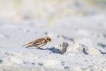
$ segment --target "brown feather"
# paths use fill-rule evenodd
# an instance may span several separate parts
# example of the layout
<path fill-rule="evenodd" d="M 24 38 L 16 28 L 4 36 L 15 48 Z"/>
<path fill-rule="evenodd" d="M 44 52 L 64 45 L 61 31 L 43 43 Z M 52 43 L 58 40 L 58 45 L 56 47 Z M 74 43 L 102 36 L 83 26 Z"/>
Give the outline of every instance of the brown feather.
<path fill-rule="evenodd" d="M 28 44 L 22 45 L 27 47 L 26 48 L 34 46 L 37 47 L 44 42 L 41 41 L 46 39 L 43 38 L 40 38 L 35 40 L 31 42 L 29 42 Z M 46 43 L 48 42 L 43 41 Z"/>
<path fill-rule="evenodd" d="M 46 43 L 52 40 L 51 39 L 47 37 L 43 38 L 40 38 L 28 43 L 29 44 L 22 45 L 25 46 L 26 46 L 26 48 L 34 46 L 38 48 L 41 48 L 39 47 L 46 45 L 44 44 L 48 44 Z"/>

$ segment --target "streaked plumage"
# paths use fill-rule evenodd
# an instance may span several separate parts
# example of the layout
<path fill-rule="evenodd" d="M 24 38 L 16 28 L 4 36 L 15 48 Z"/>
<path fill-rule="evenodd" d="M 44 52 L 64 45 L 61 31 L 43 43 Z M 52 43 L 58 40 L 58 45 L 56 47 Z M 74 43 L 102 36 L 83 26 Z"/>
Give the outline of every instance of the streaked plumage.
<path fill-rule="evenodd" d="M 45 38 L 40 38 L 33 41 L 29 43 L 24 45 L 25 46 L 27 47 L 25 48 L 36 46 L 34 47 L 39 48 L 47 44 L 47 42 L 51 42 L 51 38 L 49 37 L 43 37 Z"/>

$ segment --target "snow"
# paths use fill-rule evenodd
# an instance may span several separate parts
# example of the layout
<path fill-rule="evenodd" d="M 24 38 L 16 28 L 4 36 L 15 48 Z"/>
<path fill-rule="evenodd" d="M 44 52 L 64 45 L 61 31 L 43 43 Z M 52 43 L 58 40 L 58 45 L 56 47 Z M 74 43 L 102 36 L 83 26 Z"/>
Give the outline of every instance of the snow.
<path fill-rule="evenodd" d="M 0 24 L 0 37 L 1 41 L 0 46 L 0 60 L 2 60 L 0 64 L 1 69 L 5 69 L 5 67 L 7 67 L 6 69 L 13 69 L 19 67 L 22 69 L 24 68 L 30 70 L 30 68 L 33 69 L 37 69 L 41 68 L 46 71 L 47 69 L 56 70 L 63 70 L 63 71 L 67 69 L 70 70 L 77 70 L 81 71 L 86 70 L 90 71 L 91 69 L 98 70 L 98 71 L 101 70 L 106 69 L 105 67 L 106 63 L 105 61 L 106 57 L 105 52 L 106 54 L 106 37 L 104 36 L 106 33 L 105 31 L 106 29 L 103 25 L 103 27 L 99 27 L 98 23 L 93 26 L 90 26 L 93 24 L 88 24 L 84 23 L 84 25 L 75 23 L 68 24 L 71 22 L 64 24 L 60 24 L 59 25 L 60 19 L 59 22 L 51 25 L 52 26 L 46 26 L 46 24 L 42 26 L 32 24 L 32 25 L 29 23 L 22 23 L 24 24 L 18 23 L 14 24 L 10 23 Z M 47 36 L 51 37 L 52 40 L 53 41 L 42 47 L 45 50 L 36 49 L 33 47 L 34 48 L 30 48 L 20 47 L 23 45 L 29 42 L 41 37 L 44 37 Z M 64 45 L 60 42 L 66 42 L 70 46 L 68 46 L 66 51 L 64 54 L 60 54 L 57 50 L 56 48 L 60 48 L 56 46 L 59 46 L 61 44 L 63 47 Z M 63 21 L 64 22 L 63 18 L 61 21 L 61 22 Z M 85 26 L 87 25 L 91 27 L 89 27 Z M 70 19 L 73 21 L 75 20 Z M 89 20 L 90 19 L 86 20 L 89 21 Z M 92 27 L 96 26 L 95 27 L 95 28 Z M 104 25 L 106 24 L 101 24 Z"/>
<path fill-rule="evenodd" d="M 87 6 L 86 6 L 84 8 L 84 12 L 86 9 L 86 7 L 91 11 L 91 13 L 87 12 L 88 14 L 86 15 L 70 16 L 71 17 L 64 15 L 61 17 L 55 17 L 55 20 L 52 20 L 52 23 L 50 20 L 44 19 L 35 18 L 35 20 L 31 19 L 33 20 L 28 19 L 19 21 L 9 21 L 6 19 L 0 20 L 0 71 L 5 71 L 3 70 L 10 71 L 106 71 L 106 15 L 105 13 L 98 10 L 97 9 L 93 10 L 95 8 L 91 8 Z M 49 36 L 52 40 L 53 41 L 46 44 L 46 45 L 42 47 L 44 49 L 37 49 L 33 47 L 32 48 L 28 48 L 22 47 L 22 45 L 39 38 L 46 37 L 44 36 Z M 76 6 L 73 5 L 77 10 Z M 93 15 L 92 13 L 93 11 L 94 13 Z M 82 4 L 81 8 L 83 6 Z M 54 10 L 54 11 L 58 12 L 55 10 Z M 17 18 L 16 16 L 15 20 Z M 66 9 L 65 5 L 64 6 Z M 49 21 L 49 25 L 48 23 Z"/>

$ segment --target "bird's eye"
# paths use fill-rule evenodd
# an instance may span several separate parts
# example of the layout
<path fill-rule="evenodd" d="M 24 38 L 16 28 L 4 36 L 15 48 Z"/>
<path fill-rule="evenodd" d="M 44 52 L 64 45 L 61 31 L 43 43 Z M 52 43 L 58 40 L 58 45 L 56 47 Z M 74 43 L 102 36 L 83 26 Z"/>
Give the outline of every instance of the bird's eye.
<path fill-rule="evenodd" d="M 49 42 L 50 41 L 52 40 L 48 38 Z"/>

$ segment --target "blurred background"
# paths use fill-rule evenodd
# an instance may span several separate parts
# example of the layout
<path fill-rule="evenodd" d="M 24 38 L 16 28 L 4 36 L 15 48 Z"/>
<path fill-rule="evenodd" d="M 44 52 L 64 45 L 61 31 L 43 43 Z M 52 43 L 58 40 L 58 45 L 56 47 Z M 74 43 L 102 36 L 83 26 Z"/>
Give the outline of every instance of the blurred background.
<path fill-rule="evenodd" d="M 60 68 L 61 66 L 65 68 L 72 65 L 71 69 L 74 65 L 74 64 L 78 66 L 82 65 L 83 66 L 89 65 L 86 69 L 84 66 L 83 70 L 87 69 L 91 70 L 104 68 L 105 70 L 106 71 L 106 56 L 102 56 L 102 54 L 106 54 L 106 0 L 0 0 L 0 62 L 3 69 L 3 71 L 4 71 L 6 67 L 4 66 L 9 66 L 13 67 L 16 66 L 22 68 L 21 64 L 22 65 L 25 66 L 24 70 L 19 70 L 22 71 L 28 71 L 26 66 L 35 65 L 34 67 L 35 69 L 35 66 L 39 66 L 43 68 L 43 65 L 46 65 L 46 62 L 51 69 L 52 63 L 53 63 L 54 68 Z M 46 49 L 54 47 L 61 42 L 65 41 L 70 43 L 71 42 L 75 42 L 75 47 L 80 47 L 79 43 L 84 44 L 84 48 L 86 44 L 86 46 L 92 48 L 97 48 L 96 51 L 100 53 L 100 56 L 97 55 L 96 57 L 90 55 L 84 58 L 83 59 L 83 55 L 81 57 L 79 53 L 80 52 L 76 48 L 74 53 L 72 51 L 72 59 L 70 60 L 71 57 L 67 55 L 69 53 L 67 53 L 62 57 L 59 56 L 49 50 L 39 51 L 41 50 L 31 49 L 27 49 L 24 47 L 20 47 L 23 45 L 29 42 L 41 37 L 44 37 L 47 36 L 51 37 L 52 41 L 52 43 L 50 43 L 44 46 L 44 49 Z M 92 55 L 94 53 L 92 52 L 97 53 L 95 51 L 91 50 Z M 94 66 L 92 65 L 97 65 L 96 69 L 92 67 Z M 74 54 L 75 52 L 75 54 L 75 59 L 73 59 Z M 16 68 L 17 70 L 12 70 L 13 71 L 17 71 L 19 68 Z M 84 60 L 83 61 L 78 58 L 82 57 L 80 58 Z M 75 67 L 75 69 L 80 69 L 79 67 L 77 68 Z M 58 64 L 58 65 L 54 63 L 55 62 L 60 64 Z M 83 54 L 86 54 L 83 50 Z M 105 57 L 103 59 L 103 61 L 101 57 Z M 82 48 L 81 50 L 81 55 L 82 53 Z M 49 62 L 48 59 L 50 59 L 51 60 Z M 98 71 L 104 71 L 102 70 L 104 69 L 100 70 Z M 51 59 L 54 59 L 53 62 Z M 65 63 L 66 61 L 66 65 L 64 65 Z M 77 57 L 76 56 L 78 54 L 79 54 Z M 71 55 L 70 52 L 69 55 Z M 9 70 L 7 71 L 11 71 L 11 70 Z M 74 50 L 73 48 L 71 49 Z M 102 53 L 99 52 L 101 51 Z"/>
<path fill-rule="evenodd" d="M 74 17 L 79 17 L 92 16 L 99 13 L 104 13 L 105 15 L 106 9 L 106 0 L 0 0 L 0 21 L 19 21 L 32 20 L 32 21 L 41 19 L 49 21 L 48 22 L 48 24 L 50 24 L 54 21 L 59 19 L 60 18 L 64 18 L 69 17 L 67 18 Z"/>

